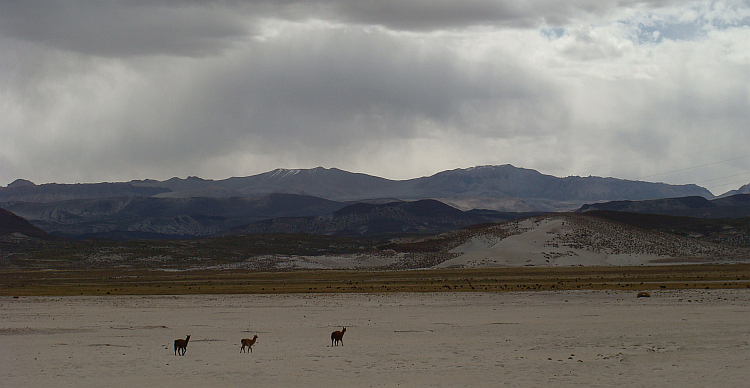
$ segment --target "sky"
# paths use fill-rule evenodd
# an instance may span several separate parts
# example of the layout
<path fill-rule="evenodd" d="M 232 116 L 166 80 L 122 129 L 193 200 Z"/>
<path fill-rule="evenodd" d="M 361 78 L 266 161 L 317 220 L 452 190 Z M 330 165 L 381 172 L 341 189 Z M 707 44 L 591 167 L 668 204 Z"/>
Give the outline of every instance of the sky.
<path fill-rule="evenodd" d="M 680 184 L 695 183 L 719 194 L 750 182 L 750 1 L 479 0 L 280 0 L 274 1 L 140 0 L 26 0 L 0 2 L 0 186 L 21 178 L 39 183 L 74 183 L 198 176 L 209 180 L 252 175 L 280 168 L 332 167 L 394 179 L 409 179 L 459 167 L 510 164 L 557 176 L 599 176 Z"/>

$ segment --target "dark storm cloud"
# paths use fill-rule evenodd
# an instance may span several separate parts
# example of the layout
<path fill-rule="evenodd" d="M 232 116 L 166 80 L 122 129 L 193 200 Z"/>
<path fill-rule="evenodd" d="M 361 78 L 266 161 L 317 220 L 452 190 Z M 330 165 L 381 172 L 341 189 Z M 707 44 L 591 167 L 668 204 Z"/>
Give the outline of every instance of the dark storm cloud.
<path fill-rule="evenodd" d="M 190 0 L 136 1 L 64 1 L 30 1 L 4 2 L 0 7 L 0 32 L 3 36 L 43 44 L 49 47 L 102 56 L 153 55 L 207 55 L 219 52 L 235 42 L 255 33 L 253 26 L 255 18 L 271 17 L 293 20 L 303 20 L 311 17 L 371 25 L 380 25 L 399 30 L 418 30 L 455 29 L 476 25 L 534 28 L 543 24 L 560 25 L 585 16 L 605 14 L 619 4 L 607 1 L 559 1 L 545 0 L 523 1 L 468 0 L 462 1 L 427 0 L 407 1 L 394 0 L 372 1 L 321 0 L 279 1 L 258 0 L 242 1 L 194 1 Z"/>
<path fill-rule="evenodd" d="M 644 9 L 662 6 L 673 2 L 669 0 L 640 1 L 576 0 L 567 1 L 539 0 L 516 1 L 512 0 L 470 0 L 460 1 L 438 0 L 414 0 L 410 1 L 394 0 L 371 1 L 323 0 L 292 3 L 318 15 L 326 15 L 338 20 L 371 25 L 379 25 L 398 30 L 425 31 L 447 29 L 457 29 L 473 26 L 488 26 L 522 28 L 534 28 L 544 25 L 560 25 L 593 17 L 600 17 L 620 7 L 636 4 Z"/>
<path fill-rule="evenodd" d="M 407 1 L 388 0 L 368 2 L 343 2 L 339 4 L 341 12 L 356 21 L 368 24 L 379 24 L 398 29 L 414 30 L 451 29 L 477 25 L 482 25 L 533 28 L 546 23 L 554 25 L 563 24 L 585 12 L 601 12 L 607 8 L 606 2 L 584 2 L 546 1 L 509 1 L 469 0 L 460 2 L 423 0 L 417 1 Z"/>
<path fill-rule="evenodd" d="M 3 36 L 41 44 L 54 48 L 101 56 L 154 55 L 202 55 L 219 51 L 234 41 L 247 35 L 247 25 L 230 9 L 215 6 L 208 2 L 181 2 L 89 1 L 31 1 L 4 2 L 0 7 L 0 32 Z"/>

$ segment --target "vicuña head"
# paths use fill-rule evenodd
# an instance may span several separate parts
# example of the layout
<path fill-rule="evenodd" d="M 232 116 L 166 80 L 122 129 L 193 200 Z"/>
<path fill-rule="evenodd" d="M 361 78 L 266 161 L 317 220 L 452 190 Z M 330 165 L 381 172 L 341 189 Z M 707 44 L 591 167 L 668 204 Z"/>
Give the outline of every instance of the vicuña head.
<path fill-rule="evenodd" d="M 336 331 L 332 332 L 331 336 L 332 346 L 337 346 L 340 342 L 342 347 L 343 345 L 343 336 L 346 331 L 346 327 L 342 327 L 344 328 L 340 331 Z"/>
<path fill-rule="evenodd" d="M 242 346 L 241 347 L 241 352 L 245 351 L 245 347 L 247 347 L 250 351 L 252 354 L 252 345 L 254 345 L 257 340 L 258 336 L 254 335 L 255 336 L 251 339 L 242 339 L 241 342 Z"/>
<path fill-rule="evenodd" d="M 186 339 L 178 339 L 174 341 L 174 349 L 175 355 L 181 354 L 179 355 L 184 356 L 186 349 L 186 348 L 190 338 L 190 335 L 186 335 Z"/>

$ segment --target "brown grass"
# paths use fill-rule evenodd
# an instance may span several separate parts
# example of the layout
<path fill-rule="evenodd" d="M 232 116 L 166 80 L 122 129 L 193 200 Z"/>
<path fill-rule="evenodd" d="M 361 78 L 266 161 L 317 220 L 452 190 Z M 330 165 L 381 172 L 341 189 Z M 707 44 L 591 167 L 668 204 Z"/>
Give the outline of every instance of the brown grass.
<path fill-rule="evenodd" d="M 0 270 L 0 295 L 7 296 L 36 295 L 60 296 L 73 295 L 136 295 L 286 293 L 364 293 L 409 292 L 484 292 L 574 290 L 629 290 L 750 288 L 750 264 L 726 265 L 677 265 L 622 267 L 515 268 L 388 271 L 339 271 L 329 270 L 274 272 L 256 272 L 233 270 L 204 270 L 169 272 L 155 270 L 109 269 L 40 271 Z"/>

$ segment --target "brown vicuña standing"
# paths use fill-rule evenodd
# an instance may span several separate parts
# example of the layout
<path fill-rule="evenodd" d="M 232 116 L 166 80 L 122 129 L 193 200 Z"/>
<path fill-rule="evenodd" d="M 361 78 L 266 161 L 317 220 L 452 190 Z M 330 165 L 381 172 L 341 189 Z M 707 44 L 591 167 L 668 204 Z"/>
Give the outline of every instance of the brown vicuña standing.
<path fill-rule="evenodd" d="M 174 349 L 175 355 L 181 354 L 179 355 L 184 356 L 190 337 L 191 336 L 187 334 L 186 339 L 178 339 L 174 341 Z"/>
<path fill-rule="evenodd" d="M 241 342 L 242 346 L 241 347 L 241 352 L 245 351 L 245 347 L 247 347 L 250 351 L 252 354 L 252 345 L 254 345 L 258 337 L 256 334 L 252 339 L 242 339 Z"/>
<path fill-rule="evenodd" d="M 340 342 L 342 347 L 343 345 L 343 336 L 346 331 L 346 327 L 345 327 L 340 331 L 336 331 L 332 332 L 331 336 L 332 346 L 337 346 Z"/>

